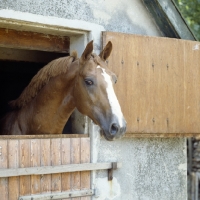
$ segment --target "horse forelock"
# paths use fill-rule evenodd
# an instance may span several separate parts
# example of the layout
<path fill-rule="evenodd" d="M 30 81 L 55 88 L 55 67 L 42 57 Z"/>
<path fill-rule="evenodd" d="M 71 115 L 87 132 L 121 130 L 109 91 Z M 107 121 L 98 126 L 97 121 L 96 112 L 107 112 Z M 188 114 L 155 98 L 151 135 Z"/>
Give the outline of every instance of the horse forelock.
<path fill-rule="evenodd" d="M 93 60 L 97 65 L 101 65 L 101 64 L 103 61 L 102 60 L 99 56 L 94 53 L 91 54 L 91 59 L 93 59 Z"/>
<path fill-rule="evenodd" d="M 45 66 L 40 70 L 38 72 L 32 79 L 28 85 L 23 91 L 19 97 L 18 99 L 8 102 L 12 109 L 22 108 L 24 106 L 34 98 L 43 87 L 47 84 L 50 79 L 50 78 L 55 77 L 62 74 L 67 72 L 69 67 L 73 61 L 74 62 L 77 58 L 77 52 L 76 51 L 72 52 L 70 56 L 59 58 L 52 61 Z"/>

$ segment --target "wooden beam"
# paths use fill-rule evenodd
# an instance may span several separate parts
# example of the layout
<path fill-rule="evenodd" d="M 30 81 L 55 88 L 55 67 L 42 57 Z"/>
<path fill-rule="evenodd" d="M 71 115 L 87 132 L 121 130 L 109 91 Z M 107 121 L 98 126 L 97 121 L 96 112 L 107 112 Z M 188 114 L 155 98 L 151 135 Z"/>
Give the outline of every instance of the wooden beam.
<path fill-rule="evenodd" d="M 180 38 L 179 34 L 177 32 L 165 13 L 157 0 L 150 0 L 152 1 L 146 0 L 142 0 L 144 4 L 148 10 L 150 12 L 158 27 L 163 34 L 165 36 L 171 38 Z"/>
<path fill-rule="evenodd" d="M 0 140 L 17 139 L 46 139 L 61 138 L 85 138 L 89 137 L 89 134 L 45 134 L 43 135 L 0 135 Z"/>
<path fill-rule="evenodd" d="M 112 163 L 86 163 L 82 164 L 74 164 L 55 166 L 51 166 L 33 167 L 22 168 L 10 169 L 0 169 L 0 177 L 11 177 L 16 176 L 31 175 L 50 174 L 58 173 L 71 172 L 77 172 L 84 171 L 99 170 L 112 169 Z M 121 163 L 117 163 L 117 168 L 121 168 L 122 164 Z"/>
<path fill-rule="evenodd" d="M 1 47 L 12 48 L 21 49 L 38 50 L 42 51 L 59 52 L 64 52 L 69 53 L 70 40 L 69 37 L 65 36 L 57 36 L 49 34 L 37 33 L 36 32 L 20 31 L 10 29 L 0 28 L 0 36 L 1 40 L 0 41 L 0 45 Z"/>
<path fill-rule="evenodd" d="M 20 61 L 29 62 L 40 63 L 44 63 L 44 65 L 49 62 L 55 59 L 70 55 L 67 53 L 54 52 L 44 51 L 32 50 L 22 49 L 18 49 L 10 48 L 0 47 L 0 62 L 1 60 L 6 61 L 4 60 L 11 61 Z"/>
<path fill-rule="evenodd" d="M 77 197 L 90 196 L 94 195 L 94 190 L 90 189 L 86 189 L 88 190 L 71 191 L 67 192 L 63 192 L 57 193 L 59 192 L 53 193 L 43 194 L 33 195 L 25 196 L 21 196 L 17 199 L 20 200 L 40 200 L 57 199 L 61 199 L 70 198 L 70 199 L 74 197 Z"/>

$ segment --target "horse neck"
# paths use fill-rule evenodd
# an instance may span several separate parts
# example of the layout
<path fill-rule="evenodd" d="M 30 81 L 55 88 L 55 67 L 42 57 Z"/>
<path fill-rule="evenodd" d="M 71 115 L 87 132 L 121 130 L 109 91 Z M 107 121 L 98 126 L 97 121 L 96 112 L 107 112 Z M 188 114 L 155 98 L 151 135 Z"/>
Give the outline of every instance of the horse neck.
<path fill-rule="evenodd" d="M 78 69 L 78 65 L 76 60 L 76 63 L 72 64 L 67 73 L 58 76 L 50 79 L 49 83 L 41 89 L 41 90 L 31 103 L 29 108 L 31 113 L 32 118 L 31 120 L 35 127 L 40 127 L 40 132 L 57 133 L 61 133 L 68 119 L 75 108 L 73 93 L 75 79 Z"/>

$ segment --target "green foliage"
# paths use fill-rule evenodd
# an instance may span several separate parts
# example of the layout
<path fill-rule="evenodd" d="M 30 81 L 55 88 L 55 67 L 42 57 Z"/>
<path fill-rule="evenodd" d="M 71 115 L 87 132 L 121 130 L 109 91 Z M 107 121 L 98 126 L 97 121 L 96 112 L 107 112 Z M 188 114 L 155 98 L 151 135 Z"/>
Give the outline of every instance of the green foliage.
<path fill-rule="evenodd" d="M 185 20 L 198 40 L 200 40 L 200 0 L 174 0 L 175 3 L 182 15 Z"/>

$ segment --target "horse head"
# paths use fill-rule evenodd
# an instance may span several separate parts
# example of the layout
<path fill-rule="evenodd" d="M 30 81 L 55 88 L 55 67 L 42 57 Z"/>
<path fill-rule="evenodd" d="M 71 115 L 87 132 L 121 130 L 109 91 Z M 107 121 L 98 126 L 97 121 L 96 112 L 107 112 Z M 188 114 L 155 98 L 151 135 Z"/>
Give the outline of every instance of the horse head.
<path fill-rule="evenodd" d="M 99 56 L 93 53 L 93 41 L 91 41 L 86 47 L 79 61 L 79 68 L 76 79 L 74 91 L 75 103 L 77 108 L 82 114 L 86 115 L 92 119 L 94 123 L 100 126 L 106 139 L 109 140 L 113 140 L 122 136 L 123 136 L 126 130 L 126 122 L 124 118 L 118 101 L 116 95 L 114 91 L 113 85 L 117 83 L 117 78 L 115 74 L 107 67 L 106 60 L 109 57 L 112 50 L 112 43 L 108 41 L 108 43 L 103 50 L 99 55 Z"/>

